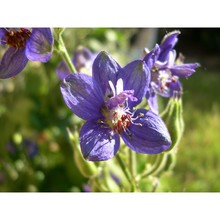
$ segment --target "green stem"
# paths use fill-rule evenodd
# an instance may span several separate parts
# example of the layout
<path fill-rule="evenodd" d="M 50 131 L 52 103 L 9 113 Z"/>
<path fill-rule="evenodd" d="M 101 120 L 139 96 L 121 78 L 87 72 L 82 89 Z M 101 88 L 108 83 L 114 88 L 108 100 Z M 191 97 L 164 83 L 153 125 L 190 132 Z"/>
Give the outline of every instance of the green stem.
<path fill-rule="evenodd" d="M 59 34 L 58 38 L 57 36 L 57 49 L 60 54 L 67 65 L 71 73 L 77 73 L 75 66 L 74 66 L 70 57 L 67 51 L 64 41 L 63 42 L 62 34 Z"/>
<path fill-rule="evenodd" d="M 120 153 L 116 154 L 116 158 L 121 168 L 127 179 L 130 184 L 131 182 L 131 192 L 137 191 L 136 188 L 135 184 L 132 178 L 131 179 L 131 174 L 128 170 L 120 156 L 119 154 Z"/>
<path fill-rule="evenodd" d="M 139 179 L 141 179 L 145 178 L 150 175 L 157 171 L 157 170 L 160 166 L 163 160 L 165 154 L 163 153 L 158 155 L 156 156 L 158 156 L 155 162 L 155 164 L 152 169 L 144 173 L 139 176 Z"/>
<path fill-rule="evenodd" d="M 130 162 L 129 160 L 130 164 L 129 162 L 130 166 L 130 171 L 133 178 L 135 178 L 136 174 L 136 155 L 134 151 L 130 150 L 129 151 L 129 158 Z"/>

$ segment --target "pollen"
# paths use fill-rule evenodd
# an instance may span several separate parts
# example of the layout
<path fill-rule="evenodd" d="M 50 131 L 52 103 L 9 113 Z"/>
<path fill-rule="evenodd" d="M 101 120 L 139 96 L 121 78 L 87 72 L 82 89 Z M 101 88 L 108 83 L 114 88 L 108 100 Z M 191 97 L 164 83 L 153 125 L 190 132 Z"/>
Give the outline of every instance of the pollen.
<path fill-rule="evenodd" d="M 29 38 L 31 34 L 31 33 L 28 29 L 24 28 L 19 28 L 21 29 L 16 30 L 18 29 L 13 30 L 15 29 L 9 29 L 5 34 L 6 44 L 10 46 L 10 47 L 17 48 L 24 48 L 26 46 L 26 42 Z"/>
<path fill-rule="evenodd" d="M 112 128 L 112 130 L 116 133 L 122 134 L 123 130 L 124 131 L 126 132 L 127 128 L 131 125 L 131 115 L 128 113 L 124 111 L 124 109 L 118 106 L 117 108 L 110 110 L 106 109 L 103 109 L 103 114 L 105 118 L 105 122 L 108 126 Z"/>
<path fill-rule="evenodd" d="M 113 131 L 115 132 L 119 132 L 117 133 L 122 134 L 123 131 L 126 131 L 127 127 L 129 127 L 131 124 L 131 116 L 128 114 L 124 114 L 120 116 L 119 116 L 117 112 L 115 112 L 113 116 L 112 125 L 113 123 Z"/>

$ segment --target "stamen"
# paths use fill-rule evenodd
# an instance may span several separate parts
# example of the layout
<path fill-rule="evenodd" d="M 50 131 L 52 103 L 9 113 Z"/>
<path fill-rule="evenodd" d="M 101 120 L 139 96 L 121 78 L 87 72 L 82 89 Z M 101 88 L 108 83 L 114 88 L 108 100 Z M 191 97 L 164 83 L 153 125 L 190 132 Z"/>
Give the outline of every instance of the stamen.
<path fill-rule="evenodd" d="M 8 45 L 11 47 L 19 49 L 17 48 L 24 48 L 26 46 L 26 42 L 29 37 L 30 37 L 31 33 L 28 29 L 24 28 L 20 28 L 19 30 L 14 30 L 6 29 L 7 32 L 5 33 L 6 43 Z"/>
<path fill-rule="evenodd" d="M 116 87 L 116 93 L 117 95 L 121 93 L 122 91 L 123 93 L 123 81 L 121 78 L 117 80 Z"/>
<path fill-rule="evenodd" d="M 111 136 L 108 137 L 108 138 L 110 142 L 112 141 L 113 137 Z"/>
<path fill-rule="evenodd" d="M 143 113 L 139 113 L 135 118 L 132 118 L 132 121 L 136 120 L 144 116 L 144 114 Z"/>
<path fill-rule="evenodd" d="M 116 95 L 116 91 L 112 82 L 113 81 L 109 81 L 109 85 L 113 93 L 113 97 L 114 96 Z"/>
<path fill-rule="evenodd" d="M 154 73 L 158 72 L 158 68 L 154 66 L 151 70 L 152 73 Z"/>

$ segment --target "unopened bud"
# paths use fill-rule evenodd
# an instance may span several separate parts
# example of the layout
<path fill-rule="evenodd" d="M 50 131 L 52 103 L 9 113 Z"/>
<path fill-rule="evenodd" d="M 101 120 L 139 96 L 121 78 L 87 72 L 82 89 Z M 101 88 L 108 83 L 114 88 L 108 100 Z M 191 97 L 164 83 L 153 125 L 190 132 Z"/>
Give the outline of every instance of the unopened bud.
<path fill-rule="evenodd" d="M 66 28 L 54 28 L 53 30 L 53 34 L 55 39 L 58 40 L 59 38 L 62 34 L 65 29 Z"/>
<path fill-rule="evenodd" d="M 166 156 L 166 162 L 164 167 L 164 171 L 168 171 L 173 169 L 176 163 L 176 153 L 174 152 L 170 153 L 169 151 Z"/>
<path fill-rule="evenodd" d="M 166 151 L 169 151 L 178 145 L 182 137 L 184 129 L 183 112 L 182 105 L 182 101 L 181 97 L 171 97 L 169 101 L 166 108 L 162 114 L 161 115 L 161 116 L 165 123 L 169 131 L 171 137 L 172 143 L 171 147 Z"/>

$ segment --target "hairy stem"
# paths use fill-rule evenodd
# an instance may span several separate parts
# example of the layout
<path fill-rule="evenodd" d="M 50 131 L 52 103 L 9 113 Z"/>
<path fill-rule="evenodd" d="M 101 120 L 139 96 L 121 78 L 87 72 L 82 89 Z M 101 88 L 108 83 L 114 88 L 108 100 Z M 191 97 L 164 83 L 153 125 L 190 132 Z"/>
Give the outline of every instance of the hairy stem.
<path fill-rule="evenodd" d="M 131 185 L 131 192 L 133 192 L 137 191 L 135 183 L 132 177 L 131 178 L 131 174 L 127 168 L 119 154 L 119 152 L 116 156 L 116 158 L 120 166 L 128 181 Z"/>
<path fill-rule="evenodd" d="M 75 66 L 74 66 L 70 57 L 68 53 L 64 42 L 62 36 L 62 32 L 58 33 L 60 34 L 55 34 L 56 38 L 55 36 L 56 42 L 58 44 L 55 44 L 56 48 L 62 57 L 62 58 L 65 62 L 71 73 L 77 73 Z"/>

